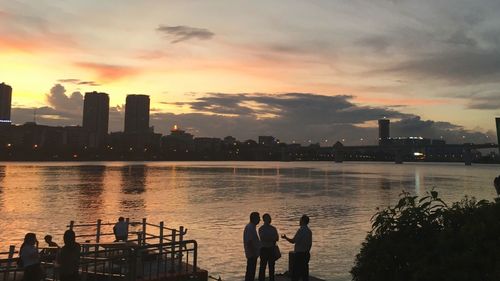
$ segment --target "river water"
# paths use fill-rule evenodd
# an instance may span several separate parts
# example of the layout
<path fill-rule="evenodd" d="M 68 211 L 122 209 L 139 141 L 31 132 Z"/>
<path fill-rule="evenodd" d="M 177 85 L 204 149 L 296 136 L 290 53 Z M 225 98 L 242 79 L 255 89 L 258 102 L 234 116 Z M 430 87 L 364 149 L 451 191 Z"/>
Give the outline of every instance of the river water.
<path fill-rule="evenodd" d="M 164 220 L 167 226 L 176 228 L 181 225 L 188 229 L 187 239 L 196 239 L 199 244 L 199 265 L 215 276 L 221 275 L 224 280 L 242 280 L 246 263 L 242 247 L 242 232 L 251 211 L 270 214 L 280 234 L 294 235 L 301 214 L 310 215 L 314 241 L 310 266 L 312 275 L 329 280 L 350 280 L 349 271 L 362 242 L 370 228 L 370 219 L 378 207 L 384 207 L 395 203 L 403 190 L 422 196 L 434 188 L 446 202 L 458 201 L 466 195 L 491 200 L 496 196 L 491 182 L 500 172 L 499 165 L 429 164 L 356 163 L 300 162 L 97 162 L 92 163 L 0 163 L 0 251 L 6 250 L 10 244 L 18 245 L 26 232 L 36 232 L 40 240 L 46 233 L 53 234 L 55 241 L 62 244 L 62 234 L 69 221 L 94 222 L 99 218 L 107 222 L 114 222 L 119 215 L 137 220 L 145 217 L 154 224 Z M 287 270 L 287 254 L 277 264 L 277 273 Z M 285 241 L 279 241 L 280 248 L 284 254 L 293 248 Z"/>

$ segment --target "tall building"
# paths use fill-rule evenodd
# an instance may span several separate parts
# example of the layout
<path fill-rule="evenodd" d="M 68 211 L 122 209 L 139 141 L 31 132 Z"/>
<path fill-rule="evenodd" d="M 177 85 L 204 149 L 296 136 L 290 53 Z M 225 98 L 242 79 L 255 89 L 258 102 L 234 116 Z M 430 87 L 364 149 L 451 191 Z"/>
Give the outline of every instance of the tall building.
<path fill-rule="evenodd" d="M 379 138 L 379 145 L 384 145 L 389 143 L 390 135 L 390 120 L 388 119 L 380 119 L 378 120 Z"/>
<path fill-rule="evenodd" d="M 0 83 L 0 125 L 2 124 L 6 124 L 10 125 L 11 123 L 11 104 L 12 90 L 11 86 L 8 85 L 4 83 Z"/>
<path fill-rule="evenodd" d="M 106 138 L 108 133 L 109 111 L 109 96 L 105 93 L 99 93 L 94 91 L 86 93 L 84 98 L 83 119 L 83 128 L 88 131 L 90 135 L 89 142 L 89 147 L 99 147 L 105 144 Z"/>
<path fill-rule="evenodd" d="M 150 100 L 149 96 L 145 95 L 129 95 L 126 97 L 125 116 L 125 120 L 124 133 L 145 133 L 149 132 L 149 120 Z"/>

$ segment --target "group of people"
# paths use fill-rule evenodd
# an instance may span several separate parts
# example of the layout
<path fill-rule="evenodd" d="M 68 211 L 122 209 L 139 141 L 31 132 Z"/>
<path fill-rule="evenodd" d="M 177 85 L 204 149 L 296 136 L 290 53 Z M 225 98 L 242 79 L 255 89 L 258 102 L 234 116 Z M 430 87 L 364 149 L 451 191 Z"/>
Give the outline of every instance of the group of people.
<path fill-rule="evenodd" d="M 38 281 L 43 279 L 44 271 L 41 265 L 41 261 L 54 262 L 58 270 L 61 281 L 79 281 L 79 271 L 80 252 L 81 248 L 79 243 L 75 241 L 76 236 L 74 230 L 67 230 L 63 235 L 64 247 L 59 247 L 59 245 L 53 241 L 51 235 L 47 235 L 43 238 L 48 246 L 39 252 L 38 241 L 35 233 L 27 233 L 21 246 L 19 253 L 18 266 L 22 267 L 24 272 L 22 281 Z M 126 242 L 128 235 L 128 225 L 124 218 L 120 217 L 113 228 L 116 242 L 121 241 Z"/>
<path fill-rule="evenodd" d="M 270 215 L 266 213 L 262 217 L 264 224 L 259 228 L 257 234 L 257 226 L 260 222 L 260 215 L 257 211 L 250 214 L 250 222 L 246 225 L 243 235 L 243 239 L 245 254 L 247 261 L 245 281 L 254 281 L 256 272 L 257 260 L 260 257 L 259 281 L 265 281 L 266 266 L 269 268 L 269 280 L 274 281 L 275 269 L 275 263 L 281 256 L 277 243 L 279 236 L 277 229 L 271 225 L 272 220 Z M 309 268 L 310 252 L 312 244 L 312 233 L 308 226 L 309 222 L 309 216 L 303 215 L 300 219 L 300 227 L 292 239 L 283 234 L 281 237 L 294 245 L 292 278 L 292 281 L 296 281 L 300 279 L 307 281 L 309 280 Z"/>
<path fill-rule="evenodd" d="M 42 258 L 55 260 L 56 267 L 58 267 L 60 279 L 62 281 L 79 281 L 79 272 L 78 274 L 80 255 L 80 246 L 75 240 L 75 232 L 72 230 L 67 230 L 64 234 L 63 238 L 64 242 L 64 246 L 60 248 L 56 243 L 52 241 L 52 236 L 49 235 L 45 236 L 45 240 L 48 246 L 43 252 L 39 252 L 38 243 L 35 233 L 27 233 L 21 246 L 19 253 L 18 265 L 24 269 L 23 281 L 39 281 L 45 277 L 41 263 Z"/>

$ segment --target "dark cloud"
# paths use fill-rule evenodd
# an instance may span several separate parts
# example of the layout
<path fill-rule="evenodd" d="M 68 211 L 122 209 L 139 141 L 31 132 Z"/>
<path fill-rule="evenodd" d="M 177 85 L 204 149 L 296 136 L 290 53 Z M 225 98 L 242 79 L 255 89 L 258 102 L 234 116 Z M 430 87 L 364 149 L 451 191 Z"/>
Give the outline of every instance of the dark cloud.
<path fill-rule="evenodd" d="M 477 41 L 467 36 L 464 30 L 458 30 L 458 31 L 452 34 L 446 41 L 448 43 L 454 45 L 460 45 L 468 47 L 474 47 L 477 45 Z"/>
<path fill-rule="evenodd" d="M 498 82 L 500 78 L 500 49 L 498 50 L 466 50 L 462 51 L 456 50 L 452 50 L 442 53 L 428 55 L 421 58 L 402 63 L 394 67 L 382 71 L 384 72 L 398 74 L 408 74 L 420 78 L 424 78 L 439 79 L 461 84 L 466 83 L 475 83 Z"/>
<path fill-rule="evenodd" d="M 467 95 L 461 96 L 468 101 L 467 108 L 471 109 L 488 110 L 500 110 L 500 91 L 494 90 L 493 91 L 481 92 L 474 93 Z"/>
<path fill-rule="evenodd" d="M 161 25 L 155 29 L 163 34 L 168 38 L 172 38 L 171 43 L 177 43 L 188 40 L 192 39 L 207 40 L 211 39 L 215 34 L 207 29 L 203 28 L 198 28 L 186 26 L 171 26 Z"/>
<path fill-rule="evenodd" d="M 377 135 L 376 120 L 385 117 L 393 119 L 393 136 L 421 136 L 429 138 L 438 138 L 442 136 L 450 142 L 461 142 L 464 136 L 470 141 L 483 142 L 488 140 L 483 133 L 468 131 L 457 125 L 445 122 L 439 122 L 428 120 L 422 120 L 417 116 L 400 112 L 393 109 L 361 106 L 351 103 L 352 96 L 329 96 L 301 93 L 291 93 L 280 95 L 248 94 L 237 94 L 233 95 L 213 93 L 190 102 L 179 102 L 175 104 L 189 107 L 198 112 L 189 114 L 156 113 L 152 115 L 151 122 L 160 131 L 165 133 L 175 124 L 182 126 L 198 136 L 222 137 L 228 135 L 232 135 L 240 139 L 255 138 L 260 135 L 273 135 L 286 142 L 297 141 L 302 142 L 310 140 L 314 142 L 327 140 L 331 142 L 344 139 L 347 144 L 369 143 L 373 144 L 377 143 Z"/>
<path fill-rule="evenodd" d="M 391 132 L 393 136 L 421 136 L 423 137 L 442 138 L 451 142 L 459 143 L 468 142 L 490 142 L 493 136 L 478 132 L 467 130 L 460 126 L 446 122 L 438 122 L 430 120 L 421 120 L 420 117 L 416 116 L 412 118 L 409 118 L 394 122 L 391 125 Z M 487 133 L 491 135 L 491 132 Z"/>
<path fill-rule="evenodd" d="M 79 79 L 75 79 L 69 78 L 71 79 L 59 79 L 58 82 L 62 83 L 66 83 L 78 85 L 95 86 L 100 86 L 100 84 L 94 81 L 84 81 Z"/>
<path fill-rule="evenodd" d="M 391 42 L 389 37 L 383 36 L 369 36 L 371 37 L 362 38 L 358 40 L 355 41 L 355 44 L 364 47 L 368 48 L 376 52 L 384 52 L 391 46 Z"/>

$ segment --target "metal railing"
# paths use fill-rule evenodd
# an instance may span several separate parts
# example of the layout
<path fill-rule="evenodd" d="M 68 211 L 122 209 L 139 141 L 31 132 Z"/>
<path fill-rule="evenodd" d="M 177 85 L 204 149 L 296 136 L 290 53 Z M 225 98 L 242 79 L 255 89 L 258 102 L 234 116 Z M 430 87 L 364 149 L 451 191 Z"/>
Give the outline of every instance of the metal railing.
<path fill-rule="evenodd" d="M 148 223 L 146 218 L 144 218 L 140 221 L 133 221 L 126 217 L 125 221 L 129 238 L 127 241 L 131 242 L 135 242 L 140 245 L 151 243 L 158 243 L 183 241 L 187 231 L 182 225 L 177 229 L 166 227 L 164 222 L 162 221 L 157 224 Z M 103 238 L 115 236 L 112 229 L 115 223 L 104 222 L 99 219 L 94 223 L 77 224 L 72 220 L 67 227 L 77 232 L 76 238 L 84 238 L 86 241 L 98 243 L 103 242 Z M 134 238 L 129 237 L 135 235 L 137 236 Z"/>
<path fill-rule="evenodd" d="M 84 223 L 78 224 L 72 221 L 66 226 L 77 233 L 76 237 L 77 241 L 86 241 L 81 246 L 79 272 L 83 281 L 102 277 L 130 281 L 138 279 L 145 280 L 153 280 L 171 274 L 182 274 L 195 276 L 197 271 L 198 248 L 196 240 L 183 240 L 188 230 L 181 226 L 177 229 L 166 227 L 163 221 L 158 224 L 148 223 L 145 217 L 140 221 L 133 221 L 127 218 L 125 222 L 129 239 L 125 242 L 114 242 L 113 223 L 106 223 L 99 219 L 94 223 Z M 17 267 L 18 253 L 13 245 L 8 252 L 0 252 L 0 281 L 22 280 L 22 268 Z M 58 266 L 53 259 L 47 260 L 42 258 L 42 266 L 46 276 L 45 280 L 58 280 Z M 40 248 L 41 251 L 45 250 L 58 251 L 53 248 Z"/>
<path fill-rule="evenodd" d="M 81 251 L 79 269 L 80 276 L 82 281 L 89 280 L 94 280 L 102 278 L 108 278 L 115 280 L 133 281 L 138 279 L 143 280 L 157 280 L 161 278 L 165 278 L 170 275 L 185 275 L 188 279 L 193 279 L 199 269 L 197 268 L 198 248 L 196 240 L 187 240 L 180 242 L 168 242 L 160 244 L 151 244 L 136 246 L 126 243 L 85 243 L 81 244 Z M 8 257 L 0 256 L 0 281 L 13 281 L 22 280 L 22 273 L 23 269 L 17 267 L 17 263 L 18 257 L 14 257 L 15 252 L 12 248 L 12 252 L 0 253 L 0 255 L 8 255 Z M 45 273 L 45 280 L 55 281 L 59 280 L 58 273 L 58 265 L 53 261 L 42 262 L 42 267 Z"/>

